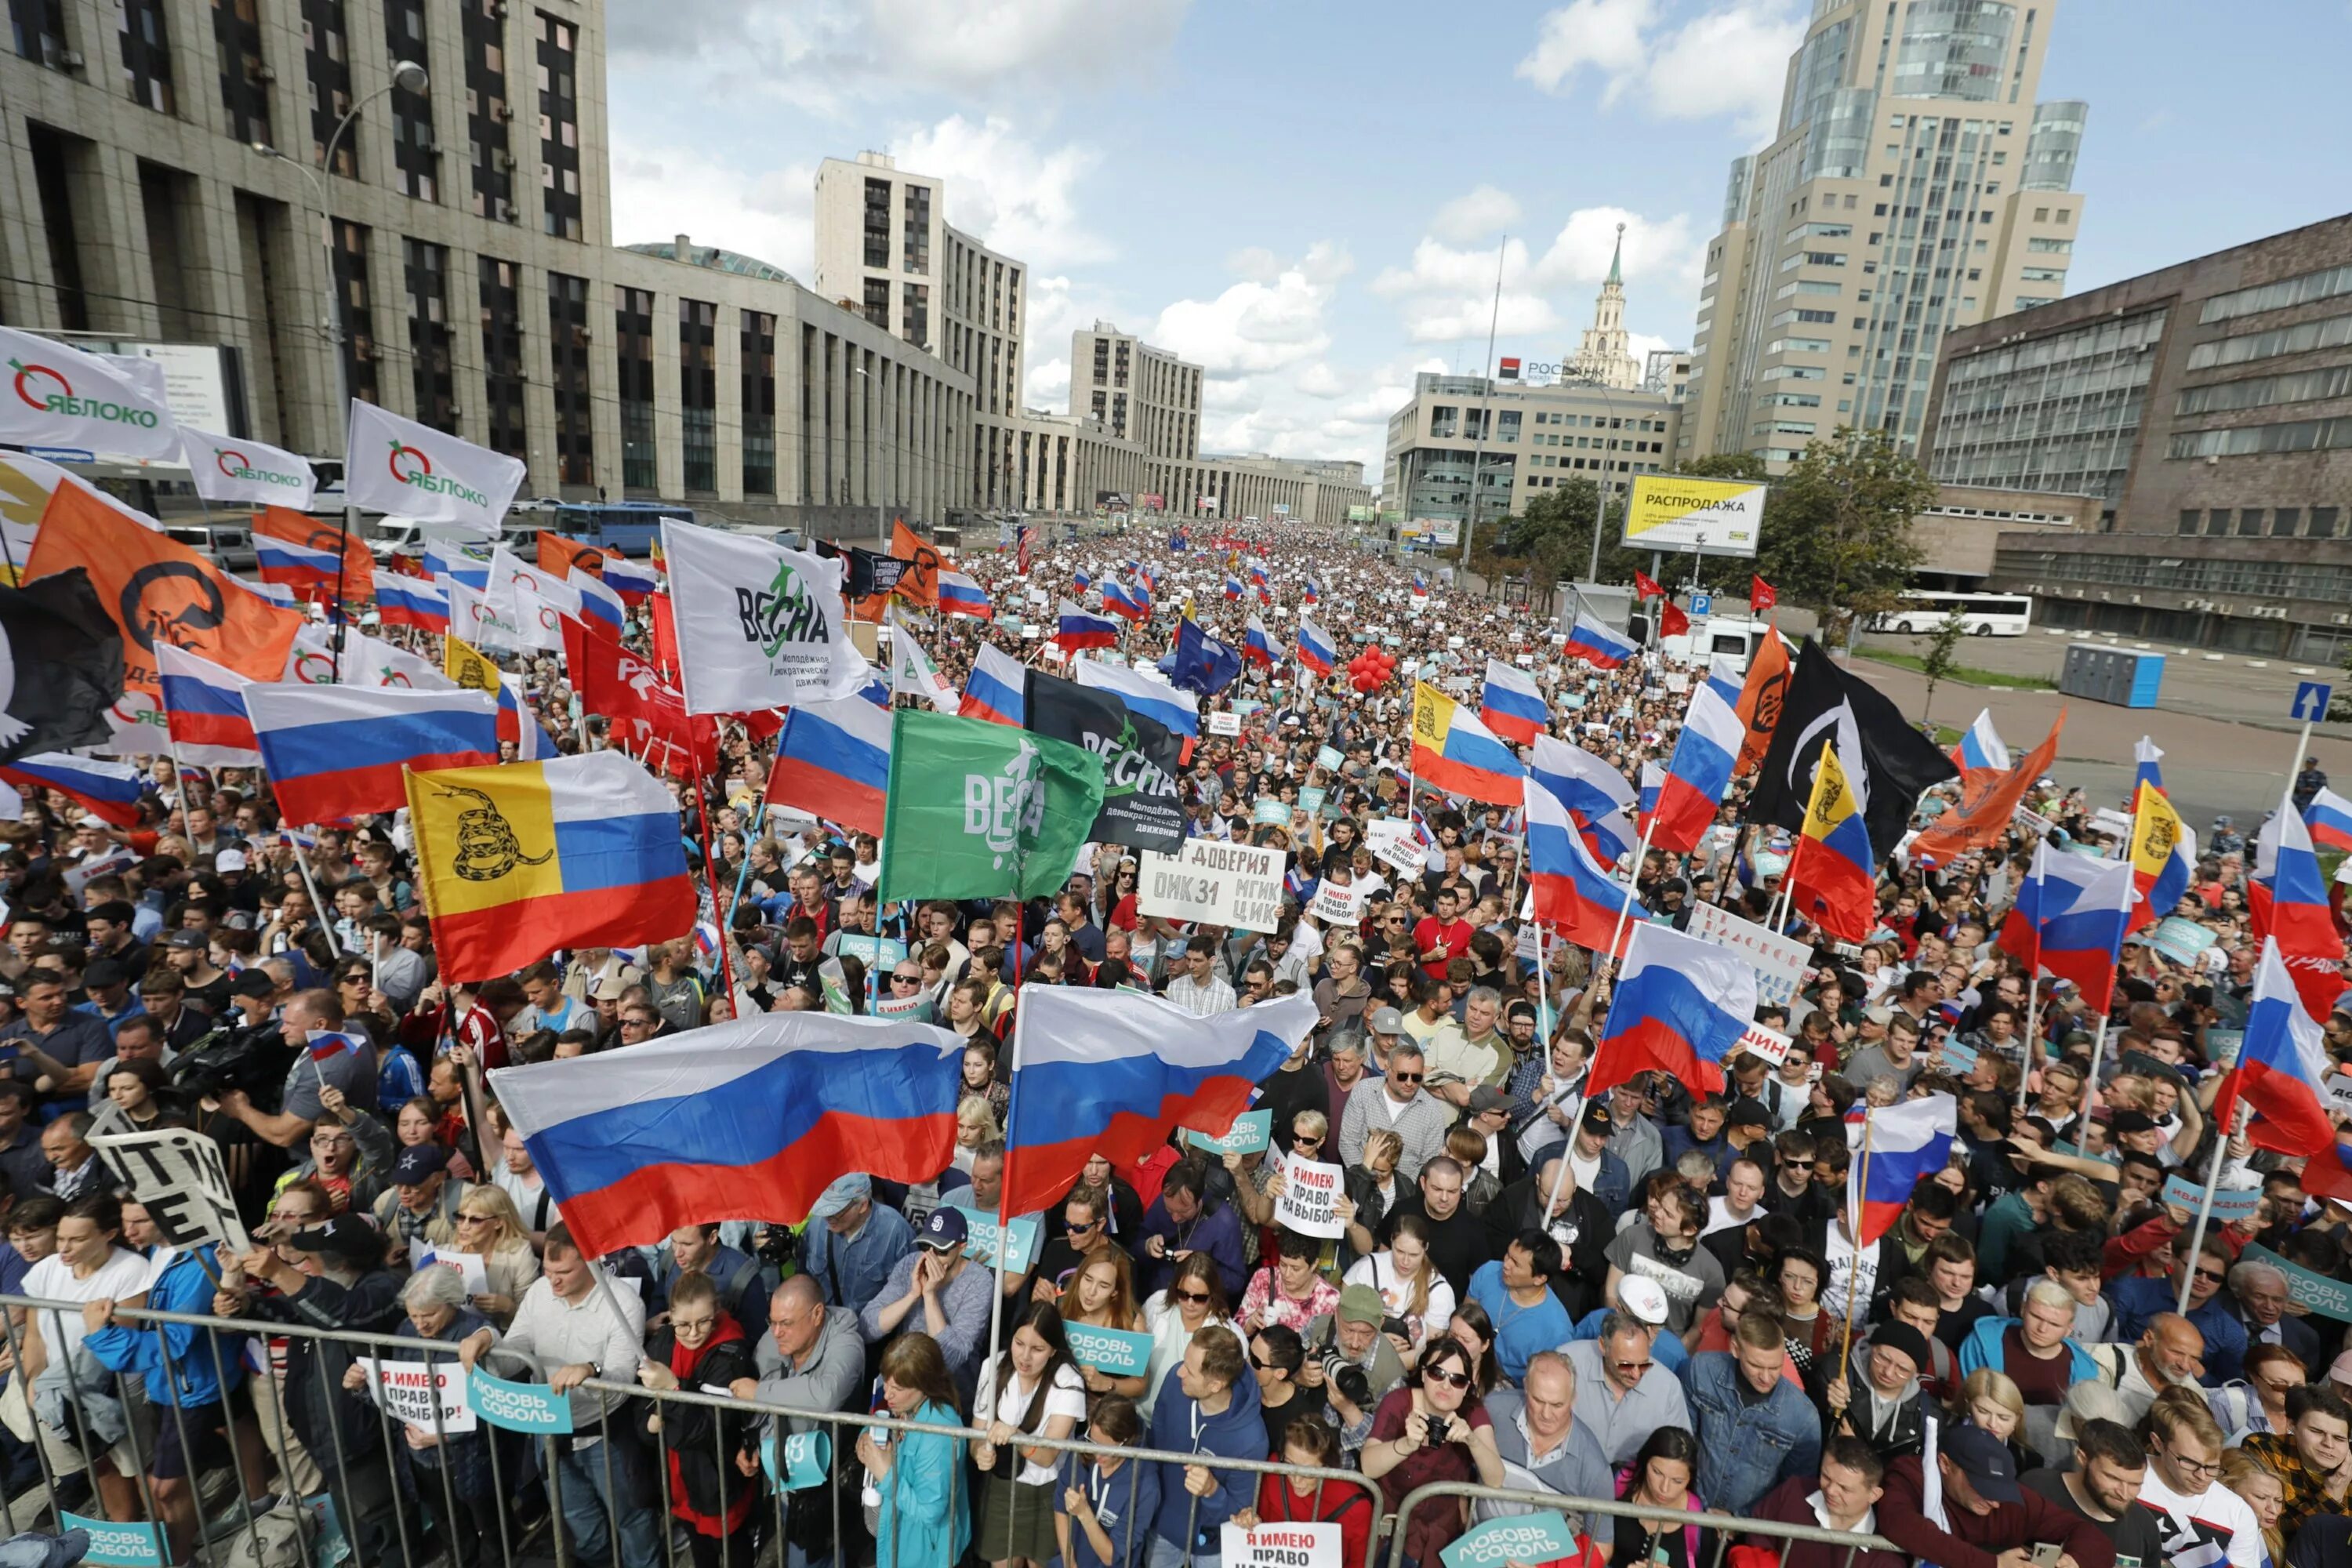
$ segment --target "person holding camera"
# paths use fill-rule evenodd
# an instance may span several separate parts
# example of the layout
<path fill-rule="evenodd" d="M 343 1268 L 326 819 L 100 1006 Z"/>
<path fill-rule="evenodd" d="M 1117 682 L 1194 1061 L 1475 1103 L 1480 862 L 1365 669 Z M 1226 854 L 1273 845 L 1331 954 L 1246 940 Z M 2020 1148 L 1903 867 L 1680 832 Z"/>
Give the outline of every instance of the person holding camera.
<path fill-rule="evenodd" d="M 1474 1390 L 1477 1372 L 1467 1349 L 1450 1338 L 1429 1345 L 1420 1361 L 1416 1386 L 1399 1389 L 1381 1401 L 1361 1456 L 1363 1474 L 1381 1484 L 1387 1508 L 1393 1510 L 1415 1489 L 1438 1481 L 1475 1482 L 1496 1488 L 1504 1485 L 1505 1473 L 1489 1415 Z M 1461 1533 L 1466 1521 L 1460 1502 L 1416 1508 L 1405 1527 L 1404 1561 L 1409 1564 L 1434 1563 L 1442 1549 Z"/>

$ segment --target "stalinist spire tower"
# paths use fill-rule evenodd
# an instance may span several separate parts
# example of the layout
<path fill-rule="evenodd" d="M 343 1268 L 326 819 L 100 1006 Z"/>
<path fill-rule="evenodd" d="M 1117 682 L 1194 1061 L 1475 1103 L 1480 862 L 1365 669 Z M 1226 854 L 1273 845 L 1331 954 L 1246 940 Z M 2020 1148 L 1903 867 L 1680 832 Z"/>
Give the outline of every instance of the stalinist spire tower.
<path fill-rule="evenodd" d="M 1617 225 L 1617 238 L 1610 268 L 1597 300 L 1593 325 L 1583 331 L 1581 343 L 1570 363 L 1566 380 L 1617 389 L 1634 390 L 1642 385 L 1642 366 L 1631 353 L 1623 321 L 1624 295 L 1622 276 L 1622 252 L 1624 224 Z"/>

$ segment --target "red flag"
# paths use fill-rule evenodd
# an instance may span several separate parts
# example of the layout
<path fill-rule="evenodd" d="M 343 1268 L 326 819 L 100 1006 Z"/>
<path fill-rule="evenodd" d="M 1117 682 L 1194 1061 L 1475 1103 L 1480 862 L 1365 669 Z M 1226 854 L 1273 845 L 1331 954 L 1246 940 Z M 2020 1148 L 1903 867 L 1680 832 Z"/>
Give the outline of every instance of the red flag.
<path fill-rule="evenodd" d="M 1751 593 L 1750 601 L 1751 612 L 1761 612 L 1774 607 L 1777 604 L 1777 590 L 1759 576 L 1751 574 Z"/>
<path fill-rule="evenodd" d="M 1660 634 L 1662 637 L 1686 635 L 1690 626 L 1690 619 L 1686 613 L 1669 599 L 1662 604 L 1660 614 Z"/>
<path fill-rule="evenodd" d="M 657 668 L 664 672 L 676 672 L 679 668 L 679 654 L 672 603 L 667 592 L 648 595 L 651 616 L 655 660 Z"/>
<path fill-rule="evenodd" d="M 1645 600 L 1652 597 L 1667 597 L 1667 589 L 1637 569 L 1634 573 L 1634 585 L 1638 598 Z"/>
<path fill-rule="evenodd" d="M 718 726 L 714 717 L 688 717 L 677 690 L 661 680 L 656 671 L 597 625 L 569 616 L 562 617 L 567 669 L 586 710 L 609 718 L 612 740 L 658 770 L 684 779 L 718 773 Z"/>

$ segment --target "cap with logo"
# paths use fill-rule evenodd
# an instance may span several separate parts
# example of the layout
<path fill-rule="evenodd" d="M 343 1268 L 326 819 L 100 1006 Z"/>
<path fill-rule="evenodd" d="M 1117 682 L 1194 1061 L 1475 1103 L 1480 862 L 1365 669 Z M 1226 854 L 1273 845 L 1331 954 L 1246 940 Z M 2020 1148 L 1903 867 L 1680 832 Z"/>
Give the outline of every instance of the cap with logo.
<path fill-rule="evenodd" d="M 964 1215 L 957 1208 L 944 1206 L 934 1209 L 927 1218 L 918 1238 L 919 1246 L 939 1251 L 960 1251 L 969 1241 L 969 1226 Z"/>
<path fill-rule="evenodd" d="M 1367 1026 L 1373 1033 L 1384 1036 L 1397 1036 L 1405 1033 L 1405 1025 L 1403 1016 L 1394 1007 L 1382 1007 L 1371 1012 L 1367 1020 Z"/>
<path fill-rule="evenodd" d="M 247 868 L 248 861 L 247 854 L 242 850 L 231 848 L 219 851 L 215 858 L 215 869 L 221 872 L 240 871 Z"/>
<path fill-rule="evenodd" d="M 450 1160 L 450 1151 L 436 1142 L 427 1142 L 403 1148 L 394 1163 L 393 1179 L 395 1185 L 416 1185 L 446 1170 Z"/>
<path fill-rule="evenodd" d="M 1639 1321 L 1654 1327 L 1664 1325 L 1668 1318 L 1668 1302 L 1664 1289 L 1656 1281 L 1639 1276 L 1626 1276 L 1620 1280 L 1618 1289 L 1619 1301 L 1622 1308 Z"/>

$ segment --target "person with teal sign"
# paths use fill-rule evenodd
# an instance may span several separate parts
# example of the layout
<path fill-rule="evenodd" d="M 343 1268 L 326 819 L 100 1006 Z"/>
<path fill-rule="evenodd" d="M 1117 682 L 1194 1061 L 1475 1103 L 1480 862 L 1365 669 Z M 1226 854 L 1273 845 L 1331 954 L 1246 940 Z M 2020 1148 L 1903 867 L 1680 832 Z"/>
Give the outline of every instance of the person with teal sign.
<path fill-rule="evenodd" d="M 516 1382 L 491 1375 L 478 1365 L 469 1375 L 467 1390 L 467 1405 L 482 1421 L 503 1429 L 534 1435 L 567 1435 L 573 1431 L 570 1401 L 541 1384 Z"/>
<path fill-rule="evenodd" d="M 1058 1452 L 1026 1440 L 1039 1437 L 1059 1439 L 1072 1436 L 1086 1418 L 1087 1391 L 1072 1359 L 1058 1310 L 1050 1303 L 1039 1302 L 1024 1311 L 1007 1347 L 982 1364 L 976 1386 L 971 1423 L 985 1435 L 971 1445 L 974 1465 L 984 1479 L 975 1537 L 981 1557 L 992 1563 L 1046 1562 L 1056 1549 L 1053 1492 Z"/>
<path fill-rule="evenodd" d="M 1110 1394 L 1134 1398 L 1143 1394 L 1153 1342 L 1134 1294 L 1131 1263 L 1124 1250 L 1107 1245 L 1088 1252 L 1062 1289 L 1059 1301 L 1064 1312 L 1065 1331 L 1090 1396 L 1098 1399 Z M 1121 1347 L 1131 1340 L 1140 1341 L 1140 1359 L 1130 1367 Z"/>

